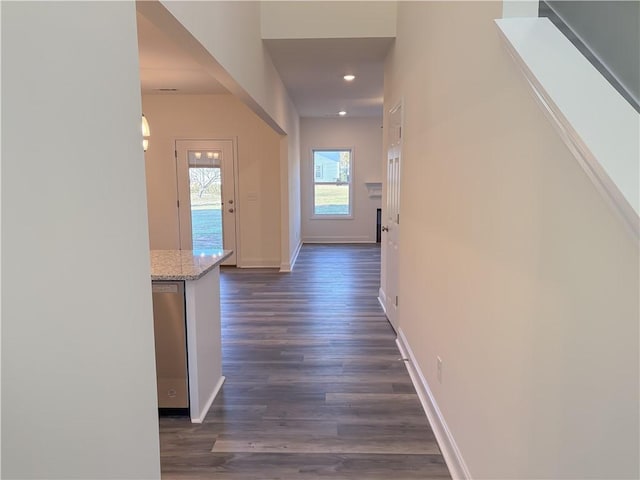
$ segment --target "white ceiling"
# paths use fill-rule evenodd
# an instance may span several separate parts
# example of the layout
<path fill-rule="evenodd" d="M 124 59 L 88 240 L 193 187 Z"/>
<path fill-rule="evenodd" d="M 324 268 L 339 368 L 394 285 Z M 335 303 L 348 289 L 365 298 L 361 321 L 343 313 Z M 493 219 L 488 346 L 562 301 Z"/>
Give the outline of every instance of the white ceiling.
<path fill-rule="evenodd" d="M 165 33 L 144 17 L 138 12 L 137 19 L 141 88 L 143 94 L 151 94 L 174 93 L 159 91 L 159 89 L 176 88 L 179 94 L 225 94 L 229 92 L 200 66 L 187 52 L 178 47 L 174 43 Z"/>
<path fill-rule="evenodd" d="M 301 117 L 337 116 L 337 111 L 346 110 L 349 116 L 363 117 L 382 116 L 383 92 L 383 62 L 394 38 L 352 38 L 346 39 L 333 38 L 329 39 L 300 39 L 268 40 L 264 41 L 275 65 Z M 343 75 L 348 73 L 356 75 L 356 79 L 351 82 L 344 81 Z"/>
<path fill-rule="evenodd" d="M 265 44 L 280 75 L 301 117 L 315 117 L 338 116 L 337 111 L 346 110 L 349 116 L 358 117 L 382 116 L 383 84 L 383 61 L 394 38 L 361 38 L 333 39 L 303 39 L 265 40 Z M 143 94 L 173 93 L 159 90 L 175 88 L 179 94 L 217 94 L 229 92 L 209 74 L 185 51 L 175 45 L 171 39 L 142 15 L 137 14 L 141 85 Z M 347 73 L 356 74 L 354 82 L 345 82 L 342 77 Z"/>

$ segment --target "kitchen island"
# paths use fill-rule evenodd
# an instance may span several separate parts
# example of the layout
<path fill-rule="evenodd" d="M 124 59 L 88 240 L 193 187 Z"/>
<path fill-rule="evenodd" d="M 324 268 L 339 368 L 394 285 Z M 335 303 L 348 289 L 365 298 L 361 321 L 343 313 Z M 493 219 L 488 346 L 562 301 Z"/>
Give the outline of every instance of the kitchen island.
<path fill-rule="evenodd" d="M 166 357 L 167 349 L 159 346 L 182 341 L 180 336 L 186 332 L 186 352 L 175 363 L 186 363 L 186 370 L 182 382 L 186 391 L 188 383 L 188 399 L 184 399 L 192 422 L 201 423 L 224 381 L 222 374 L 219 265 L 233 252 L 220 250 L 211 255 L 197 254 L 190 250 L 150 250 L 151 276 L 154 294 L 154 318 L 156 341 L 156 358 L 158 382 L 158 397 L 160 407 L 165 401 L 170 406 L 181 397 L 174 386 L 176 379 L 174 360 Z M 158 319 L 166 315 L 166 302 L 156 302 L 156 295 L 169 292 L 182 296 L 184 291 L 184 317 L 184 331 L 180 325 L 159 324 Z M 176 290 L 176 285 L 181 286 L 179 282 L 184 283 L 184 289 Z M 179 315 L 183 312 L 174 312 Z"/>

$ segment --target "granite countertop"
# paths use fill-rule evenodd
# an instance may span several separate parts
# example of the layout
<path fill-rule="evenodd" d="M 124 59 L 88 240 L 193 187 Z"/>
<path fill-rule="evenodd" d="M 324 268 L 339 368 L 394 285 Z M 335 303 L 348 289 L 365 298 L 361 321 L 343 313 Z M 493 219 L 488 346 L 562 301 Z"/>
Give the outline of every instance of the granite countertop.
<path fill-rule="evenodd" d="M 151 264 L 151 280 L 196 280 L 200 278 L 231 255 L 233 251 L 227 250 L 219 250 L 207 255 L 203 254 L 196 254 L 191 250 L 151 250 L 150 254 Z"/>

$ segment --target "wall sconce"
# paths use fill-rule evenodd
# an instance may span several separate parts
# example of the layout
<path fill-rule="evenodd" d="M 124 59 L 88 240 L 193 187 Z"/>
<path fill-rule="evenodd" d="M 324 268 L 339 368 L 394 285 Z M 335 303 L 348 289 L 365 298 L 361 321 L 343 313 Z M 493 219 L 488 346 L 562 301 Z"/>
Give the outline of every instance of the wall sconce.
<path fill-rule="evenodd" d="M 150 129 L 149 124 L 144 114 L 142 114 L 142 119 L 141 124 L 143 139 L 142 141 L 143 149 L 146 152 L 148 148 L 149 142 L 148 138 L 150 135 Z"/>
<path fill-rule="evenodd" d="M 207 158 L 209 159 L 213 159 L 218 160 L 219 158 L 219 152 L 213 152 L 209 151 L 208 153 L 207 151 Z"/>

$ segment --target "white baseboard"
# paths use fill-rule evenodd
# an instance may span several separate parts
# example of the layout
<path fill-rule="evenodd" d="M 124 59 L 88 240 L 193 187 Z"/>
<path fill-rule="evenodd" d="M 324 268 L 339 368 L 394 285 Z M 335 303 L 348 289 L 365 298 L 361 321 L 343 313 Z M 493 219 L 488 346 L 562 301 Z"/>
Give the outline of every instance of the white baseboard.
<path fill-rule="evenodd" d="M 303 243 L 299 241 L 290 259 L 286 262 L 281 263 L 280 268 L 280 272 L 283 273 L 291 272 L 292 271 L 299 254 L 301 248 Z"/>
<path fill-rule="evenodd" d="M 327 244 L 336 243 L 376 243 L 375 238 L 367 236 L 315 236 L 311 237 L 307 237 L 303 238 L 303 243 L 323 243 Z"/>
<path fill-rule="evenodd" d="M 425 378 L 420 369 L 413 353 L 401 328 L 399 328 L 398 335 L 396 341 L 403 358 L 407 358 L 410 360 L 405 363 L 424 410 L 426 414 L 453 480 L 471 480 L 471 475 L 452 435 L 438 406 Z"/>
<path fill-rule="evenodd" d="M 386 306 L 386 295 L 383 289 L 380 286 L 379 290 L 379 294 L 377 298 L 386 316 L 386 313 L 387 315 L 385 304 Z"/>
<path fill-rule="evenodd" d="M 196 418 L 192 417 L 191 420 L 192 423 L 202 423 L 208 412 L 212 404 L 220 390 L 225 380 L 225 376 L 221 376 L 216 385 L 211 395 L 205 404 L 200 412 L 199 417 Z"/>
<path fill-rule="evenodd" d="M 266 259 L 252 258 L 242 259 L 242 264 L 237 268 L 279 268 L 279 259 Z"/>

